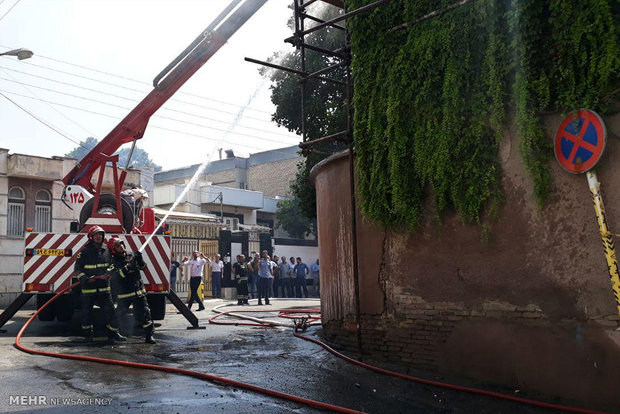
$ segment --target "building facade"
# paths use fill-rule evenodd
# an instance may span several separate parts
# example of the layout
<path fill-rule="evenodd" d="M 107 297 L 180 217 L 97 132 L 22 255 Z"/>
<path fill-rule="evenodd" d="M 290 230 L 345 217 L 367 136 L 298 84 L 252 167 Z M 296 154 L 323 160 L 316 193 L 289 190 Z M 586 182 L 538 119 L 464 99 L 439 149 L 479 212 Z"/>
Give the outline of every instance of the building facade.
<path fill-rule="evenodd" d="M 238 157 L 227 150 L 228 157 L 211 162 L 189 187 L 185 189 L 201 166 L 198 164 L 187 167 L 157 172 L 154 177 L 154 206 L 168 211 L 176 201 L 175 211 L 193 214 L 211 215 L 220 219 L 232 234 L 231 250 L 224 252 L 234 257 L 241 252 L 247 254 L 261 250 L 261 234 L 269 233 L 272 239 L 269 250 L 274 254 L 288 256 L 300 256 L 305 263 L 311 263 L 318 258 L 317 241 L 313 239 L 305 240 L 293 239 L 281 228 L 277 228 L 276 214 L 278 201 L 291 197 L 290 192 L 290 184 L 295 178 L 299 163 L 303 160 L 296 145 L 289 147 L 252 154 L 247 158 Z"/>

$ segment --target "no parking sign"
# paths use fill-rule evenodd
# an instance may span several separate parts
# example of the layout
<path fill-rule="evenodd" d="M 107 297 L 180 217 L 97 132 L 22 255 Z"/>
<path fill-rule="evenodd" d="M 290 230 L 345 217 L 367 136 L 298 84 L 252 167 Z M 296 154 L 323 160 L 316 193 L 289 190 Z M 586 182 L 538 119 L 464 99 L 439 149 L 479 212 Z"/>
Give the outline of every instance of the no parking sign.
<path fill-rule="evenodd" d="M 615 250 L 614 241 L 607 225 L 603 201 L 600 191 L 600 184 L 595 173 L 592 169 L 602 156 L 606 142 L 606 128 L 601 118 L 595 111 L 580 109 L 569 114 L 561 123 L 556 133 L 554 149 L 556 159 L 565 170 L 571 173 L 586 173 L 588 183 L 592 197 L 602 241 L 613 293 L 616 303 L 618 315 L 620 315 L 620 267 Z"/>
<path fill-rule="evenodd" d="M 554 149 L 556 159 L 565 170 L 572 173 L 581 173 L 586 172 L 594 167 L 601 157 L 605 148 L 606 140 L 606 130 L 602 119 L 596 112 L 584 109 L 580 109 L 569 114 L 561 123 L 556 133 Z"/>

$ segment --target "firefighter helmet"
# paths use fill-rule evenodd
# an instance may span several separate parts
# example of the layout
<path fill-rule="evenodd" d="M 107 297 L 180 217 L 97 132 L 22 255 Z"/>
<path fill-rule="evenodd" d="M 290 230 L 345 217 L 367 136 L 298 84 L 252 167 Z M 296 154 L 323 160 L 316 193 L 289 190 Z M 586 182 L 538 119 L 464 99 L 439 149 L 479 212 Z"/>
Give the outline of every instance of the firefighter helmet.
<path fill-rule="evenodd" d="M 119 238 L 115 236 L 113 237 L 112 237 L 107 241 L 107 245 L 110 251 L 114 253 L 117 251 L 115 250 L 117 246 L 122 244 L 124 247 L 124 241 Z"/>
<path fill-rule="evenodd" d="M 99 226 L 95 225 L 91 227 L 88 232 L 88 239 L 91 240 L 92 240 L 95 234 L 100 232 L 104 234 L 104 238 L 105 236 L 105 230 Z"/>

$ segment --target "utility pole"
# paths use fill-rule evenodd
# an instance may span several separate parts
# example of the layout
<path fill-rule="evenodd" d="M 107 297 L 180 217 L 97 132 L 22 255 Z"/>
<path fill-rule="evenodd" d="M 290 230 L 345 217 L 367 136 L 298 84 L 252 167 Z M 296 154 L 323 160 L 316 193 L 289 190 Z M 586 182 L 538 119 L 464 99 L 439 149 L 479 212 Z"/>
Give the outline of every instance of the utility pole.
<path fill-rule="evenodd" d="M 220 216 L 222 224 L 224 222 L 223 217 L 223 194 L 221 191 L 218 196 L 218 197 L 220 201 Z"/>

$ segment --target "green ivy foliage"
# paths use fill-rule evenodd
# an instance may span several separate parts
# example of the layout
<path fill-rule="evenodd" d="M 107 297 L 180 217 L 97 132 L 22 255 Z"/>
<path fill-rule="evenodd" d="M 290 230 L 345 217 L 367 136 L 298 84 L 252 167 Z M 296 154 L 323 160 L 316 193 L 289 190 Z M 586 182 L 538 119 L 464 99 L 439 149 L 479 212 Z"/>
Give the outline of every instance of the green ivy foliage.
<path fill-rule="evenodd" d="M 620 60 L 618 28 L 619 14 L 617 0 L 591 0 L 584 2 L 565 0 L 525 0 L 513 1 L 479 0 L 401 31 L 387 32 L 391 28 L 452 4 L 454 0 L 394 0 L 348 21 L 352 39 L 355 122 L 354 134 L 363 214 L 389 227 L 406 225 L 414 229 L 422 222 L 422 200 L 431 193 L 434 197 L 437 219 L 447 209 L 455 209 L 464 223 L 479 222 L 486 208 L 495 206 L 503 199 L 498 151 L 509 109 L 513 108 L 522 142 L 520 148 L 524 164 L 532 179 L 537 200 L 542 204 L 549 198 L 551 183 L 548 167 L 552 156 L 552 139 L 544 135 L 540 115 L 547 111 L 567 111 L 584 106 L 604 113 L 608 98 L 620 85 Z M 350 10 L 369 4 L 372 0 L 347 0 Z"/>

